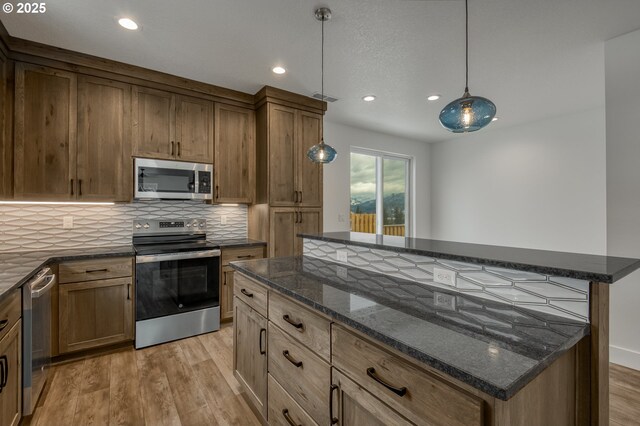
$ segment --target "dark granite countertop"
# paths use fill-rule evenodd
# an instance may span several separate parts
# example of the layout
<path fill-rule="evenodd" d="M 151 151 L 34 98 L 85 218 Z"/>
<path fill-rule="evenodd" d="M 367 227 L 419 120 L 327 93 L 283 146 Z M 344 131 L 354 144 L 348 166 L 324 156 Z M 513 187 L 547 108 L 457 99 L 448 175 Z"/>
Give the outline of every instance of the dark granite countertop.
<path fill-rule="evenodd" d="M 267 244 L 266 242 L 247 238 L 240 238 L 238 239 L 214 239 L 210 240 L 211 242 L 219 245 L 222 249 L 226 248 L 247 247 L 262 246 L 266 246 Z"/>
<path fill-rule="evenodd" d="M 348 232 L 333 232 L 321 234 L 298 234 L 299 237 L 324 241 L 427 256 L 506 268 L 564 277 L 609 283 L 613 283 L 640 268 L 640 259 L 528 249 L 457 242 Z"/>
<path fill-rule="evenodd" d="M 233 268 L 252 277 L 274 289 L 332 317 L 337 321 L 347 325 L 426 364 L 499 399 L 507 400 L 589 333 L 589 324 L 452 292 L 446 290 L 305 256 L 265 259 L 230 263 Z"/>
<path fill-rule="evenodd" d="M 0 253 L 0 301 L 10 291 L 20 286 L 24 283 L 43 267 L 50 264 L 65 261 L 84 259 L 126 256 L 134 256 L 135 254 L 132 244 L 123 246 L 86 247 L 75 249 L 59 249 L 28 251 L 21 251 Z"/>

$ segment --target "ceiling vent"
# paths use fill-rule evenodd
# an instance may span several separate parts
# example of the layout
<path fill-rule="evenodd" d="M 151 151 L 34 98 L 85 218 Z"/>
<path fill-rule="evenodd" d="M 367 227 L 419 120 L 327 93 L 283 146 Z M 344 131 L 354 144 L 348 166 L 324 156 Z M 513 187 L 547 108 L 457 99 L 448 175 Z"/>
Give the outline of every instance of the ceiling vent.
<path fill-rule="evenodd" d="M 329 95 L 325 95 L 323 99 L 322 95 L 319 93 L 317 92 L 313 94 L 312 97 L 319 100 L 324 100 L 325 102 L 329 102 L 330 103 L 338 101 L 339 99 L 335 97 L 333 97 Z"/>

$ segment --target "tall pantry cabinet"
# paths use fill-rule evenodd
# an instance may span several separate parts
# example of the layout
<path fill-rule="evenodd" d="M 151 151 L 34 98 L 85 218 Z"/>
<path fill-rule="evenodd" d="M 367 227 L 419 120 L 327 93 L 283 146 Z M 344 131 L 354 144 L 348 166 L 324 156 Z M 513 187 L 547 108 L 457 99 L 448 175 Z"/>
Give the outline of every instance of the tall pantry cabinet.
<path fill-rule="evenodd" d="M 311 233 L 322 233 L 322 207 L 323 203 L 322 186 L 323 166 L 307 159 L 306 154 L 309 148 L 321 141 L 323 129 L 323 116 L 326 106 L 324 102 L 270 87 L 264 87 L 256 96 L 256 162 L 256 202 L 249 210 L 249 237 L 268 241 L 268 253 L 270 257 L 294 256 L 302 254 L 302 244 L 297 234 L 302 232 Z"/>

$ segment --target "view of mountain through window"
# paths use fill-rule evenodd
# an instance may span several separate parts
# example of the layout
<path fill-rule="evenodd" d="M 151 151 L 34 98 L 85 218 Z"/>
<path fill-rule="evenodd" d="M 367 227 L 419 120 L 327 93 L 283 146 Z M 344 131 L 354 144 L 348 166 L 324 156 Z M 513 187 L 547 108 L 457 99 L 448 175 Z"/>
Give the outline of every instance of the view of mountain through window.
<path fill-rule="evenodd" d="M 407 235 L 408 217 L 408 183 L 410 160 L 382 154 L 351 152 L 351 230 L 355 232 L 361 232 L 403 236 Z"/>

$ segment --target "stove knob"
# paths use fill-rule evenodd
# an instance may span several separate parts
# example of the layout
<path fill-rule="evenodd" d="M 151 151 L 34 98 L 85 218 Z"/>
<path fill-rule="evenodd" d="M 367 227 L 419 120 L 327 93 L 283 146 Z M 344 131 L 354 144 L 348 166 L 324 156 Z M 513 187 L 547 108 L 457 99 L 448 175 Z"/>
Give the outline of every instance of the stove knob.
<path fill-rule="evenodd" d="M 136 223 L 135 226 L 136 229 L 138 229 L 142 228 L 142 225 L 140 223 Z"/>
<path fill-rule="evenodd" d="M 146 229 L 147 229 L 151 226 L 147 223 L 146 223 L 142 226 Z"/>
<path fill-rule="evenodd" d="M 198 225 L 202 228 L 206 225 L 204 224 L 206 223 L 202 222 Z"/>
<path fill-rule="evenodd" d="M 187 223 L 186 226 L 188 228 L 192 225 L 189 223 Z"/>

